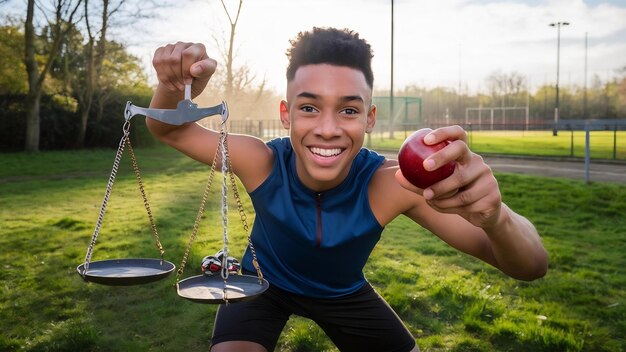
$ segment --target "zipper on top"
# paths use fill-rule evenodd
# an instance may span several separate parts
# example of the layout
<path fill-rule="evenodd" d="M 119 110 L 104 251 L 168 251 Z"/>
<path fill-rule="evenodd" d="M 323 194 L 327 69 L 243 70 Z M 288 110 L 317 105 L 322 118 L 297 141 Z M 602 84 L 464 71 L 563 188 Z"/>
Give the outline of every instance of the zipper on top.
<path fill-rule="evenodd" d="M 322 235 L 322 214 L 321 201 L 322 195 L 321 193 L 317 193 L 316 198 L 317 220 L 317 233 L 316 246 L 318 249 L 321 245 Z"/>

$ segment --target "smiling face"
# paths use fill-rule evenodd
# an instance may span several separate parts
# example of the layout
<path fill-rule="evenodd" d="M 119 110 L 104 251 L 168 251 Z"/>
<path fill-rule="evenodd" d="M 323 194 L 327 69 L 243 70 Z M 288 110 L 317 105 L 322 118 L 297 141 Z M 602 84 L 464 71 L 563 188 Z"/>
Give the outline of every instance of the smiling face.
<path fill-rule="evenodd" d="M 291 141 L 296 155 L 296 167 L 299 179 L 309 188 L 315 191 L 323 191 L 339 185 L 347 176 L 354 159 L 363 145 L 365 133 L 371 131 L 374 126 L 376 109 L 372 104 L 372 90 L 368 85 L 362 71 L 348 67 L 325 64 L 312 64 L 299 67 L 293 79 L 287 83 L 287 101 L 281 102 L 281 121 L 284 127 L 290 130 Z"/>

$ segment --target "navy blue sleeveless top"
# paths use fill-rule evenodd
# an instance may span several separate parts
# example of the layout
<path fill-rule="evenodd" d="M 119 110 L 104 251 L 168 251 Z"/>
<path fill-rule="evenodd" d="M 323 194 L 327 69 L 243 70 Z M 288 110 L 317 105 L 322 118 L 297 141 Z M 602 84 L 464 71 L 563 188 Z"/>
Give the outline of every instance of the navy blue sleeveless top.
<path fill-rule="evenodd" d="M 264 277 L 273 285 L 290 292 L 308 297 L 329 298 L 342 296 L 355 292 L 366 283 L 362 270 L 383 229 L 374 216 L 368 200 L 368 185 L 374 173 L 384 161 L 384 157 L 367 149 L 361 149 L 353 162 L 348 177 L 337 187 L 318 194 L 302 184 L 296 173 L 295 155 L 289 138 L 279 138 L 266 143 L 274 151 L 274 166 L 268 178 L 257 188 L 250 195 L 256 214 L 251 237 Z M 242 261 L 244 269 L 254 272 L 251 252 L 247 249 Z"/>

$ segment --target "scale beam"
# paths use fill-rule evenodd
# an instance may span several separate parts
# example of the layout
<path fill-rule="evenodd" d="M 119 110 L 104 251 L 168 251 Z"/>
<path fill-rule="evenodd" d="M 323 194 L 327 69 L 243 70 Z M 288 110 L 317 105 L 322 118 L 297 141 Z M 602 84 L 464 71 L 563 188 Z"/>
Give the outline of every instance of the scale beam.
<path fill-rule="evenodd" d="M 191 99 L 191 84 L 185 84 L 184 99 L 178 102 L 176 109 L 163 109 L 145 108 L 134 105 L 128 100 L 124 114 L 126 121 L 129 121 L 134 115 L 142 115 L 172 125 L 180 125 L 191 122 L 194 122 L 209 116 L 217 115 L 221 115 L 221 123 L 224 124 L 227 120 L 229 116 L 229 111 L 226 102 L 222 101 L 222 103 L 213 107 L 199 108 Z"/>
<path fill-rule="evenodd" d="M 229 110 L 225 101 L 220 104 L 213 107 L 202 108 L 198 108 L 197 105 L 190 100 L 181 100 L 178 104 L 176 109 L 163 109 L 145 108 L 134 105 L 129 101 L 126 106 L 125 111 L 125 119 L 128 120 L 137 115 L 143 115 L 171 125 L 180 125 L 191 122 L 194 122 L 206 117 L 216 115 L 222 115 L 221 124 L 225 123 L 229 115 Z"/>

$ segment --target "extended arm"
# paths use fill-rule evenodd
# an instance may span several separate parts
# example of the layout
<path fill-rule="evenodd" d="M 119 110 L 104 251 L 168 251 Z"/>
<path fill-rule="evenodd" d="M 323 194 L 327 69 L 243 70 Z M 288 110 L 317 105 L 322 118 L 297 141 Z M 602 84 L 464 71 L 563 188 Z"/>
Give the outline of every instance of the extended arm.
<path fill-rule="evenodd" d="M 411 185 L 396 166 L 387 171 L 395 173 L 395 186 L 393 181 L 386 185 L 388 199 L 396 199 L 395 204 L 400 207 L 397 212 L 403 213 L 432 232 L 450 245 L 495 266 L 511 277 L 522 280 L 533 280 L 545 275 L 548 264 L 548 257 L 535 228 L 527 219 L 513 211 L 502 201 L 498 184 L 490 169 L 480 156 L 470 151 L 465 141 L 465 132 L 458 126 L 435 129 L 425 141 L 429 145 L 445 140 L 452 141 L 449 145 L 424 161 L 425 168 L 432 170 L 452 160 L 456 161 L 455 171 L 451 176 L 423 190 Z"/>
<path fill-rule="evenodd" d="M 534 280 L 545 275 L 547 268 L 547 255 L 535 227 L 525 218 L 511 210 L 506 204 L 500 203 L 497 215 L 498 219 L 493 225 L 483 228 L 475 226 L 459 215 L 439 212 L 425 202 L 421 206 L 417 206 L 407 211 L 406 215 L 422 225 L 453 247 L 478 258 L 498 268 L 506 274 L 516 279 L 523 280 Z"/>
<path fill-rule="evenodd" d="M 150 108 L 175 109 L 178 103 L 184 96 L 184 85 L 192 83 L 192 97 L 196 96 L 203 91 L 216 69 L 217 63 L 207 55 L 205 48 L 202 44 L 180 43 L 167 45 L 156 50 L 153 60 L 153 65 L 156 71 L 159 82 L 150 105 Z M 166 124 L 153 119 L 147 118 L 146 123 L 151 133 L 160 140 L 197 160 L 210 165 L 219 143 L 219 131 L 210 130 L 196 123 L 187 123 L 180 126 Z M 269 174 L 272 164 L 272 156 L 271 151 L 262 140 L 251 136 L 243 135 L 229 134 L 228 139 L 229 153 L 234 172 L 240 178 L 247 190 L 251 190 L 257 187 Z"/>

